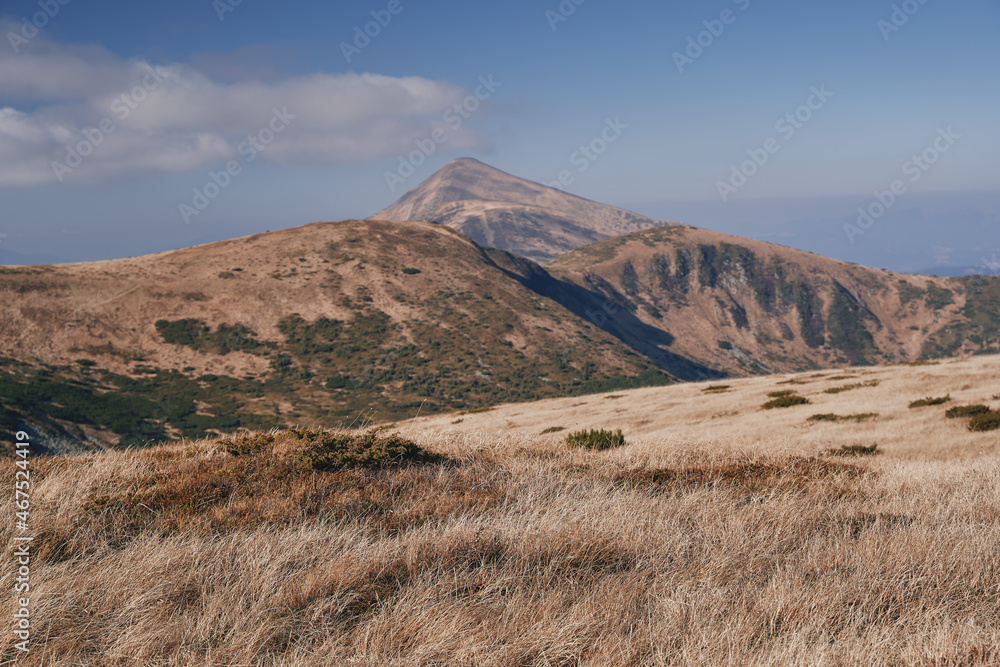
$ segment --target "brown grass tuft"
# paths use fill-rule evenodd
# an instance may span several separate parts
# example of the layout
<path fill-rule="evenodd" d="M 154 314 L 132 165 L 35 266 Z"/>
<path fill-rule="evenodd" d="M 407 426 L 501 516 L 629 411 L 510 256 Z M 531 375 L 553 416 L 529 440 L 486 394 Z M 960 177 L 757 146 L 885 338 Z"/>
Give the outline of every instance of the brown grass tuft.
<path fill-rule="evenodd" d="M 635 486 L 665 491 L 692 491 L 701 488 L 725 488 L 754 495 L 772 493 L 829 491 L 832 483 L 844 492 L 848 487 L 839 483 L 862 476 L 867 471 L 855 465 L 836 462 L 818 458 L 791 458 L 784 461 L 736 463 L 690 467 L 674 469 L 657 469 L 625 472 L 617 476 L 615 480 Z"/>

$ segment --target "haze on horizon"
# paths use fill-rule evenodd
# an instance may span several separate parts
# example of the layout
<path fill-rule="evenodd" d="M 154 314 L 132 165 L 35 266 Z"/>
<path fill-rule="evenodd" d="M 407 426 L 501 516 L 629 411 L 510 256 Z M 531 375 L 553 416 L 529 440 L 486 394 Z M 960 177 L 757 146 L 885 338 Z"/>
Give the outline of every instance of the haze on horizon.
<path fill-rule="evenodd" d="M 368 216 L 389 205 L 455 157 L 471 156 L 506 172 L 639 213 L 788 245 L 871 266 L 907 271 L 1000 273 L 1000 183 L 995 158 L 1000 142 L 997 122 L 1000 7 L 984 0 L 810 3 L 722 0 L 712 3 L 609 3 L 575 0 L 476 6 L 452 1 L 426 6 L 402 0 L 264 6 L 230 0 L 184 0 L 165 6 L 109 1 L 99 5 L 13 0 L 0 15 L 0 263 L 79 261 L 135 255 L 316 221 Z"/>

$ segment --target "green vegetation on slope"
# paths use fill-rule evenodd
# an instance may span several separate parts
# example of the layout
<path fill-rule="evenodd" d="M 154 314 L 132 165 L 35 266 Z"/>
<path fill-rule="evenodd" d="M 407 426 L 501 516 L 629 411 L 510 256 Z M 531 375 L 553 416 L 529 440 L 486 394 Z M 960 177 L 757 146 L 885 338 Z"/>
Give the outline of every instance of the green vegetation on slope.
<path fill-rule="evenodd" d="M 224 355 L 234 351 L 239 351 L 260 354 L 274 348 L 274 343 L 260 343 L 252 329 L 241 324 L 232 325 L 221 324 L 214 333 L 205 322 L 197 319 L 184 319 L 173 321 L 162 319 L 156 322 L 155 326 L 165 343 L 185 346 L 200 351 L 213 354 Z"/>
<path fill-rule="evenodd" d="M 264 396 L 260 383 L 226 377 L 208 376 L 192 378 L 176 371 L 157 370 L 134 378 L 101 370 L 81 371 L 68 367 L 34 367 L 5 360 L 5 369 L 0 372 L 0 399 L 5 415 L 4 427 L 11 430 L 40 416 L 71 423 L 109 430 L 121 436 L 120 446 L 139 445 L 166 439 L 172 430 L 183 437 L 198 438 L 213 430 L 226 431 L 242 426 L 255 427 L 272 425 L 275 420 L 261 417 L 247 408 L 252 400 Z"/>

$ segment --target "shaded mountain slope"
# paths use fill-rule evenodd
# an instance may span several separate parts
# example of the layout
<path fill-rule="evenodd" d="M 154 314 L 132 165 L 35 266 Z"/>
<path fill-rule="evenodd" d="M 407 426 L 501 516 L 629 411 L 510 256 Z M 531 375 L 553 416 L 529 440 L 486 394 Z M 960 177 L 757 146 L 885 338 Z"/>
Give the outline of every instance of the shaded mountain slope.
<path fill-rule="evenodd" d="M 732 373 L 781 372 L 851 364 L 873 364 L 971 353 L 1000 352 L 1000 279 L 981 278 L 949 279 L 906 275 L 867 268 L 776 245 L 689 227 L 678 226 L 644 231 L 602 241 L 566 254 L 546 266 L 557 277 L 604 296 L 606 308 L 598 317 L 612 320 L 627 316 L 672 337 L 671 352 Z"/>

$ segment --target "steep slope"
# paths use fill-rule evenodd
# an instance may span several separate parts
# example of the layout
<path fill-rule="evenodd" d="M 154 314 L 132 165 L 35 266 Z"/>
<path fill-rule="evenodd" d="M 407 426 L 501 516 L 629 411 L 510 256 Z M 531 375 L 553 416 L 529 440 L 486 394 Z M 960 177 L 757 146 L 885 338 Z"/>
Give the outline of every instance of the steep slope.
<path fill-rule="evenodd" d="M 672 226 L 605 240 L 563 255 L 545 267 L 555 276 L 604 295 L 604 307 L 590 318 L 638 349 L 645 334 L 629 331 L 623 315 L 670 337 L 670 352 L 732 373 L 783 372 L 851 364 L 872 364 L 973 353 L 1000 352 L 1000 278 L 948 279 L 897 274 L 836 261 L 802 251 L 690 227 Z"/>
<path fill-rule="evenodd" d="M 194 437 L 212 430 L 300 423 L 334 424 L 368 418 L 388 419 L 446 409 L 476 408 L 496 403 L 671 381 L 666 374 L 593 324 L 527 286 L 532 271 L 541 282 L 553 280 L 541 269 L 497 250 L 488 254 L 457 232 L 432 223 L 368 221 L 317 224 L 143 257 L 86 264 L 0 268 L 0 293 L 5 307 L 0 312 L 0 399 L 6 428 L 32 427 L 56 450 L 84 442 L 100 445 L 133 443 L 170 436 Z"/>
<path fill-rule="evenodd" d="M 621 209 L 587 200 L 570 194 L 510 175 L 470 158 L 463 158 L 451 162 L 389 207 L 371 216 L 376 219 L 436 222 L 461 232 L 481 245 L 498 248 L 542 263 L 573 249 L 601 239 L 668 224 Z"/>

